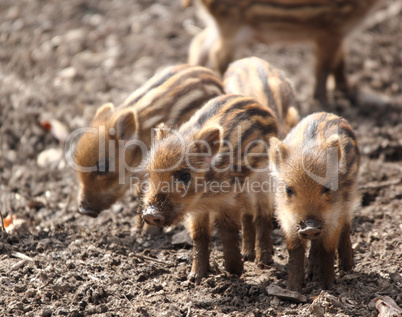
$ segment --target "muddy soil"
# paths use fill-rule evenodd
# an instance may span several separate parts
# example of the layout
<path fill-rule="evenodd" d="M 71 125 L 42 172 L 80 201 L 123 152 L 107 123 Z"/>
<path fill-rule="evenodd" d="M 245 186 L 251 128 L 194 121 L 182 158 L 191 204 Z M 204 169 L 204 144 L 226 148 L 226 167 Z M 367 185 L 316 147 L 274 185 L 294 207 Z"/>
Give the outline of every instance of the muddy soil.
<path fill-rule="evenodd" d="M 295 303 L 268 295 L 266 289 L 272 283 L 286 288 L 287 267 L 287 252 L 280 230 L 274 230 L 275 264 L 267 270 L 260 270 L 252 263 L 246 263 L 242 278 L 230 276 L 224 271 L 222 250 L 218 239 L 214 240 L 211 258 L 212 274 L 198 287 L 186 280 L 192 260 L 191 246 L 185 243 L 172 245 L 172 236 L 181 231 L 182 227 L 173 228 L 162 234 L 135 236 L 135 199 L 129 194 L 94 220 L 77 214 L 78 183 L 74 172 L 63 159 L 46 161 L 38 156 L 44 151 L 54 149 L 53 157 L 64 147 L 59 137 L 46 130 L 46 122 L 61 121 L 69 132 L 87 125 L 99 105 L 109 101 L 118 104 L 162 67 L 186 62 L 188 43 L 202 25 L 195 15 L 193 8 L 181 9 L 180 1 L 120 0 L 54 0 L 1 0 L 0 5 L 0 177 L 1 210 L 4 217 L 12 212 L 18 220 L 12 232 L 0 233 L 0 316 L 11 316 L 305 316 L 313 314 L 311 303 L 320 292 L 316 283 L 308 282 L 304 292 L 308 299 L 308 303 Z M 320 316 L 377 316 L 373 298 L 387 295 L 402 307 L 402 19 L 402 12 L 393 1 L 387 4 L 384 10 L 370 18 L 349 40 L 348 76 L 360 91 L 358 101 L 353 103 L 335 94 L 330 110 L 348 119 L 356 130 L 362 153 L 360 185 L 363 206 L 355 212 L 352 234 L 356 266 L 351 274 L 336 271 L 336 287 L 324 293 L 321 307 L 314 314 Z M 238 52 L 238 56 L 257 55 L 282 68 L 294 84 L 303 114 L 312 111 L 313 59 L 311 48 L 303 46 L 287 47 L 255 44 Z"/>

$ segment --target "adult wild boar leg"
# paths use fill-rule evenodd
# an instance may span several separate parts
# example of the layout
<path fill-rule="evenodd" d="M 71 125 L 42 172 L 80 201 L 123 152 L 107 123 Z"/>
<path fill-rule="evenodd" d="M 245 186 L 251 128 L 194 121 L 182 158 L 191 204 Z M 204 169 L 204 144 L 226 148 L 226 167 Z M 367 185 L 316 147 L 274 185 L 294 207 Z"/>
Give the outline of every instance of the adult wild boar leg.
<path fill-rule="evenodd" d="M 351 271 L 353 267 L 353 251 L 350 236 L 350 224 L 345 224 L 342 229 L 338 245 L 338 246 L 339 268 L 347 272 Z"/>
<path fill-rule="evenodd" d="M 339 56 L 336 64 L 333 71 L 334 77 L 335 77 L 336 89 L 346 94 L 347 95 L 349 95 L 349 90 L 348 81 L 346 75 L 345 54 L 343 49 L 342 47 L 339 51 Z"/>
<path fill-rule="evenodd" d="M 194 243 L 193 252 L 193 262 L 191 271 L 188 279 L 198 285 L 199 285 L 202 279 L 207 276 L 209 267 L 209 250 L 210 238 L 209 217 L 208 213 L 198 215 L 192 219 L 191 218 L 190 233 Z"/>
<path fill-rule="evenodd" d="M 336 71 L 339 82 L 339 85 L 346 81 L 346 77 L 342 80 L 342 72 L 344 72 L 344 68 L 342 44 L 342 36 L 335 34 L 328 38 L 328 34 L 324 34 L 321 38 L 317 39 L 316 48 L 316 61 L 315 74 L 316 80 L 314 96 L 323 106 L 327 106 L 328 103 L 327 98 L 327 91 L 326 89 L 328 76 Z"/>
<path fill-rule="evenodd" d="M 235 209 L 233 206 L 231 209 L 220 212 L 220 216 L 216 221 L 216 225 L 218 229 L 223 247 L 224 257 L 224 265 L 226 270 L 230 273 L 240 276 L 243 271 L 243 263 L 240 251 L 240 243 L 239 239 L 240 225 L 240 208 Z"/>

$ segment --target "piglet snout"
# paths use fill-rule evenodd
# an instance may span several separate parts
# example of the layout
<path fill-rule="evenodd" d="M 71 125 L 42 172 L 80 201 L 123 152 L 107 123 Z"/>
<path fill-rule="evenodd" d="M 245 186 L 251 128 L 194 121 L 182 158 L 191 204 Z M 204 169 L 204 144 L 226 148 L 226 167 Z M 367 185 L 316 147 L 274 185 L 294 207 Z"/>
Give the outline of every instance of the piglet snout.
<path fill-rule="evenodd" d="M 90 217 L 95 218 L 99 215 L 99 211 L 92 209 L 88 206 L 87 202 L 83 200 L 79 203 L 79 207 L 78 212 L 83 215 L 89 216 Z"/>
<path fill-rule="evenodd" d="M 143 213 L 142 217 L 145 222 L 150 225 L 155 226 L 163 226 L 165 222 L 165 217 L 159 213 L 158 212 L 155 208 L 151 207 L 148 207 Z"/>
<path fill-rule="evenodd" d="M 318 238 L 321 236 L 322 232 L 321 226 L 317 221 L 313 220 L 306 220 L 308 221 L 304 221 L 300 222 L 300 228 L 298 231 L 298 235 L 303 239 L 313 240 Z"/>

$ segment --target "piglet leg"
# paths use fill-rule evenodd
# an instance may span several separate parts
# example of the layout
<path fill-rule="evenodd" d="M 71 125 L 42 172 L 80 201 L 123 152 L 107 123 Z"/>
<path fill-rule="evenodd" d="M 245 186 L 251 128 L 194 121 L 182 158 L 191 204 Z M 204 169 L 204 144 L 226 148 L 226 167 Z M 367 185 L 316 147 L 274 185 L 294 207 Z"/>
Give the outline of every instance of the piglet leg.
<path fill-rule="evenodd" d="M 240 251 L 240 243 L 239 239 L 240 225 L 240 210 L 229 210 L 221 211 L 221 215 L 216 221 L 217 228 L 220 234 L 221 240 L 223 246 L 224 258 L 224 265 L 226 270 L 230 273 L 240 276 L 243 271 L 243 263 Z"/>
<path fill-rule="evenodd" d="M 302 244 L 296 244 L 293 248 L 289 248 L 289 242 L 288 244 L 289 261 L 288 264 L 289 268 L 288 275 L 288 283 L 287 288 L 291 290 L 300 292 L 302 290 L 304 282 L 304 262 L 305 250 Z"/>
<path fill-rule="evenodd" d="M 207 276 L 209 267 L 209 250 L 210 238 L 209 217 L 207 213 L 202 215 L 198 215 L 191 220 L 190 233 L 194 243 L 193 254 L 193 262 L 191 272 L 188 279 L 198 285 L 199 285 L 202 279 Z"/>
<path fill-rule="evenodd" d="M 338 245 L 339 267 L 343 270 L 347 272 L 351 271 L 353 267 L 353 251 L 350 236 L 350 224 L 345 224 L 341 232 L 341 233 Z"/>

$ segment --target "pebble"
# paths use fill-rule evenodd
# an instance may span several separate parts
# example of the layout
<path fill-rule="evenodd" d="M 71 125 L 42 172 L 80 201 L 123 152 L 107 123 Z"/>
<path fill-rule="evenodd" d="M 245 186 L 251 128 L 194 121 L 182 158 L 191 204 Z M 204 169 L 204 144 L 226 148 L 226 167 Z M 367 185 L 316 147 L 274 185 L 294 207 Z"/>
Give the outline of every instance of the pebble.
<path fill-rule="evenodd" d="M 18 285 L 18 284 L 14 286 L 14 291 L 18 293 L 21 293 L 26 291 L 27 286 L 25 285 Z"/>
<path fill-rule="evenodd" d="M 73 78 L 77 75 L 77 72 L 75 68 L 73 67 L 69 67 L 62 69 L 58 74 L 60 78 L 64 79 L 68 79 Z"/>
<path fill-rule="evenodd" d="M 44 308 L 41 313 L 41 317 L 48 317 L 52 316 L 52 309 L 50 308 Z"/>
<path fill-rule="evenodd" d="M 37 158 L 37 165 L 43 168 L 49 168 L 53 169 L 57 167 L 58 164 L 61 160 L 63 156 L 63 150 L 60 148 L 52 148 L 45 150 L 40 153 Z"/>
<path fill-rule="evenodd" d="M 33 298 L 36 294 L 37 293 L 35 289 L 34 288 L 30 288 L 25 292 L 27 293 L 25 293 L 28 298 Z"/>

